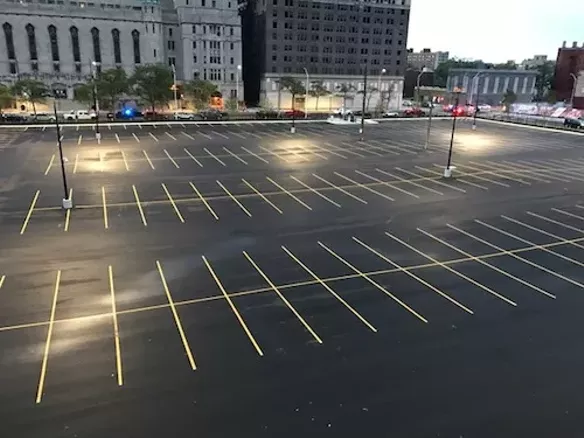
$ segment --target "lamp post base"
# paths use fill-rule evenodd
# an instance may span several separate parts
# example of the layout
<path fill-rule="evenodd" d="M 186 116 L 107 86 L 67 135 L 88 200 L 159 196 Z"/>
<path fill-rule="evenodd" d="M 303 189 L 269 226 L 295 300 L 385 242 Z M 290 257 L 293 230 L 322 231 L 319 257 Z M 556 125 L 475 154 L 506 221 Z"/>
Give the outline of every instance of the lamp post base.
<path fill-rule="evenodd" d="M 290 131 L 293 135 L 296 131 L 296 128 L 295 127 L 291 127 L 290 130 Z"/>
<path fill-rule="evenodd" d="M 68 210 L 72 209 L 73 207 L 73 203 L 72 199 L 65 199 L 65 197 L 62 201 L 62 205 L 63 209 Z"/>
<path fill-rule="evenodd" d="M 452 178 L 452 171 L 456 169 L 456 167 L 452 166 L 448 167 L 447 166 L 444 170 L 444 172 L 443 176 L 448 179 Z"/>
<path fill-rule="evenodd" d="M 101 140 L 101 134 L 100 132 L 96 132 L 95 136 L 97 140 Z"/>
<path fill-rule="evenodd" d="M 472 128 L 473 131 L 476 130 L 476 125 L 474 124 L 473 123 Z"/>

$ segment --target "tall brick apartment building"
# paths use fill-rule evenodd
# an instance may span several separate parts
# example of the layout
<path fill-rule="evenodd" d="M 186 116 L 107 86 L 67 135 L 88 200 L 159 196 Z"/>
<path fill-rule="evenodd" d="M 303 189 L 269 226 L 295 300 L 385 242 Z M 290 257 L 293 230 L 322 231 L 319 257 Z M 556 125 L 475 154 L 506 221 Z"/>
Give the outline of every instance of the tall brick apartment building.
<path fill-rule="evenodd" d="M 574 90 L 574 107 L 580 109 L 584 109 L 584 44 L 579 47 L 577 42 L 574 42 L 571 47 L 566 47 L 566 41 L 560 49 L 558 49 L 558 53 L 555 74 L 554 84 L 557 100 L 569 102 Z M 575 75 L 577 80 L 573 79 Z"/>

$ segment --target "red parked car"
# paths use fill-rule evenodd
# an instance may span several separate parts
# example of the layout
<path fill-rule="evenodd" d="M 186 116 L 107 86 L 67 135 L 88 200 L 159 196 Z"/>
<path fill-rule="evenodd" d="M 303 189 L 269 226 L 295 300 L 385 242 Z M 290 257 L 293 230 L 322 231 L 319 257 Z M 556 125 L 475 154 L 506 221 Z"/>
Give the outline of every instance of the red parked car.
<path fill-rule="evenodd" d="M 286 111 L 284 114 L 284 117 L 289 118 L 293 118 L 291 117 L 298 118 L 304 118 L 305 116 L 305 112 L 300 110 L 295 109 L 295 110 L 291 111 L 293 110 Z"/>
<path fill-rule="evenodd" d="M 412 107 L 405 110 L 404 111 L 404 116 L 407 117 L 422 117 L 426 115 L 425 111 L 424 111 L 420 108 L 416 107 Z"/>

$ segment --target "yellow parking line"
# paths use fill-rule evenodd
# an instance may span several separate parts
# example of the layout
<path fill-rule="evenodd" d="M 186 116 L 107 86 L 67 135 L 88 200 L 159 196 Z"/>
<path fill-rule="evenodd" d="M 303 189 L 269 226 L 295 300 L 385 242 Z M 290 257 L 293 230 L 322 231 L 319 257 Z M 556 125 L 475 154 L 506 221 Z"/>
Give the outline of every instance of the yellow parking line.
<path fill-rule="evenodd" d="M 177 140 L 176 137 L 175 137 L 169 133 L 167 132 L 165 132 L 166 135 L 172 139 L 176 141 Z"/>
<path fill-rule="evenodd" d="M 394 236 L 387 232 L 384 232 L 387 236 L 432 262 L 442 267 L 448 271 L 478 287 L 483 290 L 492 295 L 513 306 L 518 306 L 515 302 L 500 294 L 486 286 L 475 280 L 458 271 L 430 256 L 421 251 L 404 241 Z"/>
<path fill-rule="evenodd" d="M 196 159 L 186 147 L 182 149 L 187 153 L 192 160 L 194 160 L 200 167 L 204 167 L 203 166 L 200 161 Z"/>
<path fill-rule="evenodd" d="M 168 149 L 165 149 L 163 150 L 166 155 L 176 168 L 178 168 L 180 167 L 176 161 L 171 157 L 167 150 Z"/>
<path fill-rule="evenodd" d="M 189 182 L 190 185 L 195 192 L 199 198 L 201 200 L 208 210 L 216 220 L 220 220 L 218 216 L 209 204 L 196 187 L 192 182 Z"/>
<path fill-rule="evenodd" d="M 501 215 L 502 218 L 511 222 L 515 223 L 524 227 L 545 235 L 549 236 L 555 239 L 562 241 L 568 241 L 562 237 L 552 233 L 530 225 L 504 215 Z M 569 244 L 584 250 L 584 245 L 572 242 L 568 242 Z M 561 210 L 553 209 L 559 212 Z"/>
<path fill-rule="evenodd" d="M 331 187 L 332 187 L 340 191 L 346 195 L 364 204 L 368 204 L 369 203 L 365 200 L 349 192 L 341 187 L 338 186 L 321 177 L 316 174 L 313 173 L 312 176 L 318 179 Z"/>
<path fill-rule="evenodd" d="M 132 133 L 132 134 L 135 139 L 137 143 L 140 143 L 140 141 L 138 137 L 137 137 L 135 133 Z"/>
<path fill-rule="evenodd" d="M 144 226 L 147 226 L 147 221 L 142 207 L 138 193 L 136 188 L 135 185 L 132 185 L 132 188 L 136 203 Z"/>
<path fill-rule="evenodd" d="M 47 167 L 44 173 L 45 176 L 48 175 L 49 172 L 52 166 L 55 159 L 55 154 L 53 154 L 50 159 Z"/>
<path fill-rule="evenodd" d="M 252 217 L 251 213 L 238 201 L 220 181 L 216 180 L 216 182 L 226 193 L 244 212 L 244 213 L 250 217 Z"/>
<path fill-rule="evenodd" d="M 385 288 L 347 261 L 325 245 L 321 241 L 316 242 L 331 255 L 348 267 L 361 277 L 377 288 L 394 301 L 421 321 L 428 324 L 428 320 L 396 296 L 394 295 Z"/>
<path fill-rule="evenodd" d="M 81 133 L 78 138 L 77 146 L 78 145 L 80 145 L 82 141 L 83 137 L 83 136 Z"/>
<path fill-rule="evenodd" d="M 3 275 L 0 278 L 0 287 L 1 289 L 3 285 L 6 277 L 7 276 Z"/>
<path fill-rule="evenodd" d="M 433 193 L 440 195 L 444 195 L 444 193 L 434 189 L 417 183 L 386 171 L 377 168 L 374 170 L 380 173 L 393 178 L 403 183 L 410 184 L 414 186 L 430 192 Z"/>
<path fill-rule="evenodd" d="M 340 173 L 335 171 L 334 174 L 355 185 L 364 189 L 368 191 L 384 198 L 390 201 L 395 201 L 395 199 L 376 190 L 371 188 L 348 177 L 347 177 Z"/>
<path fill-rule="evenodd" d="M 155 169 L 155 168 L 150 158 L 145 150 L 143 150 L 143 153 L 150 166 L 154 171 Z"/>
<path fill-rule="evenodd" d="M 515 276 L 504 270 L 499 268 L 494 265 L 483 260 L 437 237 L 428 232 L 424 231 L 423 229 L 417 228 L 418 231 L 453 250 L 476 262 L 488 267 L 493 270 L 526 286 L 552 299 L 556 299 L 556 296 L 522 279 Z"/>
<path fill-rule="evenodd" d="M 78 165 L 79 153 L 76 153 L 75 160 L 74 164 L 73 173 L 76 174 Z"/>
<path fill-rule="evenodd" d="M 170 194 L 165 184 L 161 182 L 161 185 L 166 194 L 174 209 L 179 219 L 182 223 L 186 223 L 178 208 L 174 200 Z"/>
<path fill-rule="evenodd" d="M 27 214 L 24 221 L 20 231 L 20 235 L 24 234 L 24 232 L 25 232 L 30 219 L 39 196 L 40 194 L 40 190 L 37 190 L 35 194 L 31 203 L 31 205 Z"/>
<path fill-rule="evenodd" d="M 240 157 L 232 152 L 232 151 L 225 147 L 223 147 L 224 150 L 235 158 L 241 162 L 246 165 L 248 165 L 248 163 Z"/>
<path fill-rule="evenodd" d="M 113 270 L 111 264 L 108 267 L 108 275 L 110 288 L 110 292 L 112 305 L 112 316 L 114 332 L 114 342 L 116 357 L 116 364 L 118 386 L 122 386 L 123 382 L 122 365 L 121 354 L 120 339 L 117 315 L 114 284 L 113 275 Z"/>
<path fill-rule="evenodd" d="M 290 163 L 290 160 L 286 158 L 287 157 L 281 155 L 262 146 L 258 145 L 257 147 L 265 152 L 278 158 L 288 163 Z"/>
<path fill-rule="evenodd" d="M 286 247 L 282 245 L 281 247 L 287 254 L 290 257 L 308 273 L 315 280 L 322 286 L 338 300 L 350 311 L 364 324 L 373 332 L 377 332 L 377 329 L 370 323 L 355 309 L 340 296 L 329 286 L 301 261 L 290 251 Z"/>
<path fill-rule="evenodd" d="M 318 343 L 322 343 L 321 339 L 307 322 L 284 296 L 269 278 L 249 255 L 246 251 L 243 251 L 243 254 L 250 263 L 268 284 L 271 288 L 279 297 L 284 303 L 294 314 L 308 331 L 314 338 Z"/>
<path fill-rule="evenodd" d="M 168 300 L 171 311 L 181 339 L 191 367 L 194 370 L 196 370 L 196 366 L 194 358 L 186 336 L 181 323 L 179 315 L 177 311 L 166 280 L 160 263 L 157 259 L 156 263 L 166 296 Z"/>
<path fill-rule="evenodd" d="M 118 143 L 121 143 L 120 139 L 117 133 L 114 134 L 116 139 Z"/>
<path fill-rule="evenodd" d="M 267 164 L 269 164 L 269 161 L 265 159 L 257 154 L 242 146 L 240 147 L 249 154 L 253 156 L 263 162 Z"/>
<path fill-rule="evenodd" d="M 223 166 L 224 166 L 225 168 L 226 164 L 216 156 L 210 152 L 207 148 L 203 148 L 204 151 L 218 162 Z"/>
<path fill-rule="evenodd" d="M 196 139 L 187 133 L 183 131 L 181 133 L 192 140 L 194 140 Z"/>
<path fill-rule="evenodd" d="M 476 236 L 468 232 L 458 228 L 450 224 L 446 224 L 448 227 L 490 247 L 495 249 L 501 253 L 512 257 L 534 267 L 547 273 L 579 287 L 584 289 L 584 284 L 578 282 L 538 264 L 517 255 L 511 251 L 506 250 L 498 246 Z M 546 247 L 539 245 L 532 247 L 539 249 L 546 249 Z"/>
<path fill-rule="evenodd" d="M 109 227 L 106 198 L 105 188 L 106 187 L 102 186 L 102 205 L 103 211 L 104 225 L 105 229 L 108 229 Z"/>
<path fill-rule="evenodd" d="M 540 215 L 527 211 L 526 214 L 543 220 L 563 227 L 580 233 L 584 233 L 584 230 L 572 226 Z M 584 219 L 576 215 L 570 214 L 568 214 L 568 216 L 572 216 L 580 219 Z M 558 212 L 562 211 L 557 209 L 553 208 L 551 209 Z"/>
<path fill-rule="evenodd" d="M 457 178 L 457 182 L 479 188 L 483 190 L 489 190 L 488 187 L 463 179 Z M 432 174 L 442 178 L 442 173 L 437 171 L 419 166 L 416 165 L 415 168 Z M 475 175 L 462 170 L 462 172 L 456 176 L 465 177 L 469 177 L 480 178 Z M 443 165 L 433 164 L 437 167 L 443 168 Z"/>
<path fill-rule="evenodd" d="M 341 205 L 331 199 L 325 195 L 321 193 L 315 189 L 309 186 L 294 176 L 290 175 L 291 179 L 292 179 L 301 185 L 306 188 L 320 197 L 338 208 L 341 208 Z"/>
<path fill-rule="evenodd" d="M 260 192 L 250 183 L 244 179 L 242 177 L 242 181 L 266 202 L 278 212 L 283 215 L 283 211 L 274 204 L 264 195 Z"/>
<path fill-rule="evenodd" d="M 159 141 L 150 131 L 149 134 L 156 142 L 160 142 Z"/>
<path fill-rule="evenodd" d="M 300 204 L 309 210 L 312 210 L 312 208 L 297 197 L 279 184 L 269 177 L 266 176 L 266 179 L 269 181 L 283 192 L 285 193 L 295 200 Z"/>
<path fill-rule="evenodd" d="M 57 303 L 61 277 L 61 270 L 57 270 L 53 299 L 52 303 L 45 347 L 41 367 L 41 371 L 37 390 L 36 401 L 37 404 L 41 402 L 43 394 L 43 390 L 46 376 L 50 346 L 55 318 L 56 307 Z"/>
<path fill-rule="evenodd" d="M 207 268 L 221 292 L 222 292 L 224 298 L 228 303 L 250 341 L 260 356 L 263 356 L 263 352 L 249 329 L 246 324 L 243 318 L 240 314 L 229 295 L 227 293 L 218 277 L 214 271 L 210 264 L 204 256 L 201 256 Z"/>
<path fill-rule="evenodd" d="M 415 194 L 404 189 L 398 187 L 394 185 L 389 182 L 384 181 L 378 178 L 372 176 L 364 172 L 358 171 L 360 170 L 355 170 L 355 174 L 356 173 L 365 177 L 371 180 L 379 183 L 408 195 L 419 199 L 419 196 Z"/>
<path fill-rule="evenodd" d="M 415 274 L 409 271 L 404 269 L 404 268 L 387 257 L 355 237 L 353 235 L 352 239 L 359 244 L 380 258 L 409 276 L 436 293 L 453 304 L 457 306 L 466 312 L 470 314 L 475 314 L 472 310 L 447 294 Z"/>
<path fill-rule="evenodd" d="M 121 154 L 126 170 L 128 171 L 130 170 L 129 165 L 126 159 L 126 157 L 124 151 L 120 150 Z"/>
<path fill-rule="evenodd" d="M 66 214 L 64 228 L 64 232 L 67 232 L 69 228 L 70 218 L 71 213 L 71 209 L 67 209 Z M 69 193 L 69 200 L 72 200 L 73 194 L 73 188 L 70 188 Z"/>
<path fill-rule="evenodd" d="M 477 219 L 473 221 L 492 230 L 500 233 L 511 238 L 526 244 L 536 247 L 538 245 L 528 240 L 515 235 L 514 234 L 500 229 L 492 225 L 486 223 Z M 581 267 L 584 267 L 584 263 L 566 256 L 560 253 L 554 251 L 547 248 L 541 248 L 541 250 L 550 254 L 557 256 L 557 257 L 570 262 Z"/>

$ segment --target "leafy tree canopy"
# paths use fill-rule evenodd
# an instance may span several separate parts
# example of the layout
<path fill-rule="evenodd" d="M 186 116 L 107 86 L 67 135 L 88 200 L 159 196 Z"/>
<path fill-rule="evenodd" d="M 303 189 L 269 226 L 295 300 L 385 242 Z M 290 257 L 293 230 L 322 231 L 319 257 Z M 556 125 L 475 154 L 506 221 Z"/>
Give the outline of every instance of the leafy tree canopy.
<path fill-rule="evenodd" d="M 213 94 L 218 92 L 217 86 L 211 82 L 204 80 L 199 79 L 195 79 L 185 84 L 185 89 L 186 93 L 192 97 L 196 107 L 201 108 L 208 106 L 211 98 Z"/>
<path fill-rule="evenodd" d="M 166 105 L 172 96 L 173 75 L 171 69 L 164 65 L 160 64 L 152 64 L 154 65 L 138 66 L 130 80 L 133 92 L 138 97 L 150 107 L 154 112 L 156 105 Z"/>
<path fill-rule="evenodd" d="M 12 90 L 13 94 L 32 103 L 34 115 L 36 115 L 36 103 L 41 103 L 45 101 L 50 92 L 47 86 L 43 82 L 32 79 L 21 79 L 14 84 Z"/>
<path fill-rule="evenodd" d="M 288 91 L 293 96 L 304 94 L 306 91 L 304 86 L 300 80 L 292 77 L 287 76 L 280 79 L 280 87 L 283 89 Z"/>

